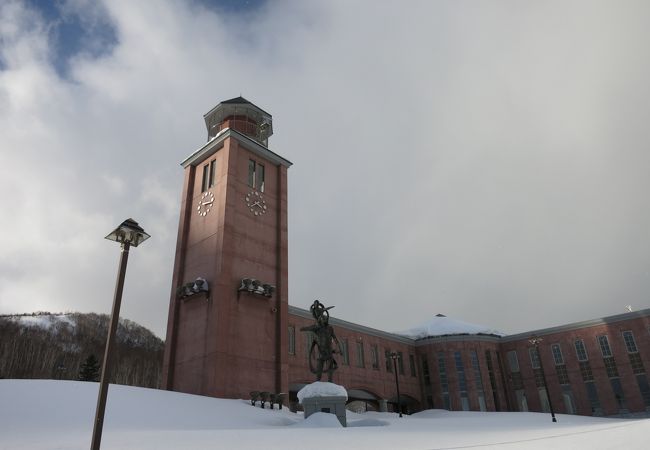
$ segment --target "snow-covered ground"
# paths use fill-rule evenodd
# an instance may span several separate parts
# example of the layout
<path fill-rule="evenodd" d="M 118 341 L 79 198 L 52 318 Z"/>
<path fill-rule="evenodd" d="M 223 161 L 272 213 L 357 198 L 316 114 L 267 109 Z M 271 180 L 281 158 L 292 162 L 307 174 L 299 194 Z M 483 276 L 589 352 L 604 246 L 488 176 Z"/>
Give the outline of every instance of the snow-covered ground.
<path fill-rule="evenodd" d="M 102 449 L 149 450 L 184 449 L 337 449 L 441 449 L 446 448 L 569 449 L 650 449 L 650 419 L 634 420 L 608 419 L 560 415 L 556 424 L 552 423 L 548 414 L 456 412 L 430 410 L 400 419 L 395 414 L 383 413 L 348 414 L 348 428 L 342 428 L 333 415 L 320 413 L 304 420 L 301 414 L 253 407 L 246 400 L 225 400 L 147 389 L 110 385 L 102 445 Z M 90 443 L 98 383 L 40 380 L 0 380 L 0 449 L 22 450 L 87 449 Z"/>

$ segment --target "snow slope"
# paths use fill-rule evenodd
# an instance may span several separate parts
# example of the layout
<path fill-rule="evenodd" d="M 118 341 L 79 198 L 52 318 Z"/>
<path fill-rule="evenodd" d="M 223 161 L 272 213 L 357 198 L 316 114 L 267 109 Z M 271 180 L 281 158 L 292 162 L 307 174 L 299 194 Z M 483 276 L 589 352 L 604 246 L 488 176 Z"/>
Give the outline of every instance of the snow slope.
<path fill-rule="evenodd" d="M 333 415 L 316 414 L 304 421 L 301 414 L 253 407 L 248 401 L 216 399 L 149 389 L 110 385 L 102 449 L 147 450 L 188 449 L 332 449 L 433 449 L 469 447 L 519 449 L 647 449 L 650 433 L 650 419 L 636 420 L 606 419 L 560 415 L 556 424 L 551 423 L 549 414 L 456 412 L 430 410 L 400 419 L 393 413 L 348 414 L 349 428 L 341 428 Z M 90 443 L 98 383 L 44 380 L 0 380 L 0 450 L 88 449 Z"/>

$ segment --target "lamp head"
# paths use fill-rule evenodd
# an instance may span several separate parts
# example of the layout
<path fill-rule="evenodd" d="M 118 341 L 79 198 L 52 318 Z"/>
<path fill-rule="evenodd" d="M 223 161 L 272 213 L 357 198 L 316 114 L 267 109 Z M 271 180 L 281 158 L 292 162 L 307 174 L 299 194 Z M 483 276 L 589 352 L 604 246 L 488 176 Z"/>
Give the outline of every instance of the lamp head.
<path fill-rule="evenodd" d="M 132 219 L 127 219 L 107 236 L 104 238 L 123 244 L 128 244 L 134 247 L 136 247 L 151 236 L 145 232 L 143 228 L 139 226 L 137 222 Z"/>

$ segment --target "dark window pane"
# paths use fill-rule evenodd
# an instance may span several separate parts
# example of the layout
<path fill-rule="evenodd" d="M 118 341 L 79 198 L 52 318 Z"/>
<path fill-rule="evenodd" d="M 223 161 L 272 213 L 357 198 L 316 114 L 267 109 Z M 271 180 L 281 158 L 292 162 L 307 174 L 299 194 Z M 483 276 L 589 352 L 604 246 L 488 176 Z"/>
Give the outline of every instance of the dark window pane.
<path fill-rule="evenodd" d="M 357 367 L 365 367 L 364 358 L 364 351 L 363 342 L 358 342 L 356 343 L 357 351 Z"/>
<path fill-rule="evenodd" d="M 634 353 L 638 352 L 638 351 L 634 338 L 633 333 L 630 331 L 624 331 L 623 334 L 624 339 L 627 350 L 630 353 Z"/>
<path fill-rule="evenodd" d="M 596 387 L 594 382 L 586 382 L 585 385 L 590 403 L 591 409 L 593 414 L 599 413 L 601 407 Z"/>
<path fill-rule="evenodd" d="M 428 363 L 426 356 L 422 356 L 421 360 L 422 366 L 422 372 L 425 386 L 430 386 L 431 384 L 430 373 Z"/>
<path fill-rule="evenodd" d="M 584 343 L 581 339 L 577 339 L 575 343 L 576 354 L 579 361 L 587 361 L 588 357 Z"/>
<path fill-rule="evenodd" d="M 255 186 L 255 172 L 256 164 L 254 160 L 249 160 L 248 175 L 248 186 L 254 188 Z"/>
<path fill-rule="evenodd" d="M 510 371 L 513 372 L 519 372 L 520 370 L 516 351 L 512 350 L 514 351 L 509 351 L 507 354 L 507 358 L 509 365 Z"/>
<path fill-rule="evenodd" d="M 288 329 L 288 338 L 289 350 L 289 354 L 294 355 L 295 355 L 295 327 L 293 326 L 289 326 Z"/>
<path fill-rule="evenodd" d="M 540 368 L 540 364 L 539 355 L 538 351 L 536 347 L 533 347 L 529 348 L 529 354 L 531 362 L 532 369 L 536 369 Z"/>
<path fill-rule="evenodd" d="M 265 186 L 265 168 L 263 164 L 258 164 L 255 176 L 257 190 L 261 192 L 264 192 Z"/>
<path fill-rule="evenodd" d="M 443 352 L 438 352 L 438 364 L 441 387 L 442 392 L 445 393 L 449 391 L 448 379 L 447 375 L 446 368 L 445 356 Z"/>
<path fill-rule="evenodd" d="M 637 382 L 644 402 L 645 408 L 650 407 L 650 387 L 648 383 L 647 377 L 644 375 L 637 375 Z"/>
<path fill-rule="evenodd" d="M 560 346 L 559 344 L 553 344 L 551 348 L 552 348 L 552 352 L 555 364 L 558 365 L 564 364 L 563 358 Z"/>
<path fill-rule="evenodd" d="M 209 175 L 209 187 L 213 187 L 215 185 L 216 169 L 216 160 L 212 160 L 210 164 Z"/>
<path fill-rule="evenodd" d="M 581 361 L 579 364 L 582 377 L 583 381 L 587 382 L 588 381 L 593 381 L 594 379 L 593 375 L 592 370 L 588 361 Z"/>
<path fill-rule="evenodd" d="M 371 354 L 372 368 L 375 369 L 379 369 L 379 364 L 378 349 L 376 345 L 372 345 L 371 348 Z"/>
<path fill-rule="evenodd" d="M 614 357 L 606 357 L 608 358 L 603 358 L 603 359 L 608 377 L 611 378 L 618 377 L 619 375 Z"/>
<path fill-rule="evenodd" d="M 201 192 L 203 192 L 207 191 L 209 183 L 209 165 L 207 164 L 203 166 Z"/>
<path fill-rule="evenodd" d="M 608 339 L 606 335 L 601 335 L 603 336 L 598 336 L 598 341 L 600 346 L 601 352 L 603 357 L 608 357 L 612 356 L 611 350 L 609 344 Z"/>
<path fill-rule="evenodd" d="M 409 357 L 409 361 L 410 373 L 412 377 L 415 377 L 416 375 L 416 370 L 415 359 L 414 355 L 410 354 Z"/>
<path fill-rule="evenodd" d="M 558 377 L 558 382 L 562 385 L 566 385 L 570 383 L 567 371 L 566 365 L 557 365 L 556 368 L 556 373 Z"/>
<path fill-rule="evenodd" d="M 610 381 L 611 386 L 618 405 L 620 409 L 626 409 L 626 405 L 625 398 L 620 380 L 619 378 L 612 378 Z"/>
<path fill-rule="evenodd" d="M 349 357 L 348 344 L 348 340 L 346 339 L 342 339 L 344 340 L 340 341 L 342 349 L 342 361 L 344 365 L 349 365 Z"/>
<path fill-rule="evenodd" d="M 643 362 L 639 353 L 635 353 L 630 353 L 628 354 L 632 370 L 634 374 L 640 374 L 645 373 L 645 370 Z"/>

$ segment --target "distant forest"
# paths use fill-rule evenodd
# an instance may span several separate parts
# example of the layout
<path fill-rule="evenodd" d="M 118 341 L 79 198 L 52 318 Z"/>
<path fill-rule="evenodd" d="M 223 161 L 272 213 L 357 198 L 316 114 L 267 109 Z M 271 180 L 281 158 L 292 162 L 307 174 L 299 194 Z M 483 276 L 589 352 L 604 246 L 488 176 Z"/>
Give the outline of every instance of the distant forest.
<path fill-rule="evenodd" d="M 0 378 L 23 379 L 57 379 L 78 380 L 82 365 L 93 354 L 101 364 L 108 332 L 109 317 L 103 314 L 83 313 L 54 314 L 47 312 L 38 312 L 29 314 L 13 315 L 0 315 Z M 164 342 L 147 329 L 127 319 L 120 319 L 113 356 L 111 383 L 152 388 L 160 388 Z"/>

